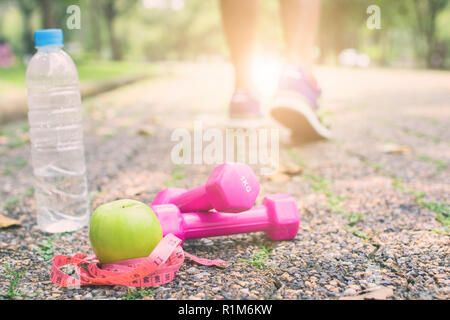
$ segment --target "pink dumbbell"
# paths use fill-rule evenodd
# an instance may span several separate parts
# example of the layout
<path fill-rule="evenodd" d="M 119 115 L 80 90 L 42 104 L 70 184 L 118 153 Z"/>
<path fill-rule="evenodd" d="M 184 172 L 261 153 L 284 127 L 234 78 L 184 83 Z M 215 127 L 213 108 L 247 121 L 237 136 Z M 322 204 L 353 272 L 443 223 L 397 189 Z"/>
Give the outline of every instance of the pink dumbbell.
<path fill-rule="evenodd" d="M 286 240 L 294 238 L 298 232 L 300 219 L 296 201 L 293 197 L 283 194 L 274 194 L 265 197 L 261 206 L 256 206 L 249 210 L 240 213 L 206 212 L 201 212 L 181 213 L 178 207 L 172 204 L 160 205 L 153 205 L 151 206 L 158 217 L 163 231 L 163 235 L 171 233 L 183 240 L 190 239 L 260 231 L 265 231 L 271 240 Z"/>
<path fill-rule="evenodd" d="M 208 211 L 212 209 L 223 212 L 240 212 L 249 209 L 253 206 L 260 189 L 257 178 L 252 170 L 248 165 L 240 163 L 226 163 L 216 167 L 209 177 L 205 185 L 192 189 L 188 191 L 180 188 L 168 188 L 159 192 L 153 200 L 152 205 L 168 204 L 173 204 L 177 206 L 181 212 L 187 212 Z"/>

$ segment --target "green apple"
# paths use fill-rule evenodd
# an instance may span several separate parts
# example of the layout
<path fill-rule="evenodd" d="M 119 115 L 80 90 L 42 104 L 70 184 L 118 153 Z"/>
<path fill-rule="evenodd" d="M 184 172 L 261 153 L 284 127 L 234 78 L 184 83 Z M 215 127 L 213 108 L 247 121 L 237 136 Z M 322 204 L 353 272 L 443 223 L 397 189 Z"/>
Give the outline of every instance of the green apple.
<path fill-rule="evenodd" d="M 117 261 L 143 257 L 147 257 L 161 240 L 163 235 L 161 226 L 157 217 L 151 208 L 147 205 L 139 201 L 128 199 L 122 199 L 103 204 L 96 209 L 93 214 L 90 223 L 89 237 L 94 252 L 101 263 L 109 263 Z"/>

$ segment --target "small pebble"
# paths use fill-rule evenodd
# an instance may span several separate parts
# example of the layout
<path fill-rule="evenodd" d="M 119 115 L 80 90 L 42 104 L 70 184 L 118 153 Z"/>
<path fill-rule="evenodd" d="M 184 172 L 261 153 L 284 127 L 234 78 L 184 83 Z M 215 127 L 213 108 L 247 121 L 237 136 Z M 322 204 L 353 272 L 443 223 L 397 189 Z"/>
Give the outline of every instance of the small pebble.
<path fill-rule="evenodd" d="M 351 288 L 349 288 L 345 290 L 343 294 L 346 296 L 351 296 L 356 294 L 356 290 Z"/>
<path fill-rule="evenodd" d="M 190 274 L 194 274 L 198 272 L 200 270 L 196 269 L 198 268 L 192 267 L 188 269 L 187 268 L 186 273 Z"/>

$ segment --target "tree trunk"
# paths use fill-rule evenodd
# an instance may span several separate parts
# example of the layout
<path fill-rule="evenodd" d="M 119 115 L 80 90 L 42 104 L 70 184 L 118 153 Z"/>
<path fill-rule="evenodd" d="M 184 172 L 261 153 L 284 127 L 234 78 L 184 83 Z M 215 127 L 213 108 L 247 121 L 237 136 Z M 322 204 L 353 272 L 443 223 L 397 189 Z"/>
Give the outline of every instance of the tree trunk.
<path fill-rule="evenodd" d="M 100 24 L 98 18 L 100 10 L 99 11 L 98 3 L 94 1 L 89 1 L 90 9 L 90 14 L 91 30 L 90 35 L 92 36 L 93 46 L 94 50 L 99 57 L 101 55 L 102 47 L 102 43 L 100 33 Z"/>
<path fill-rule="evenodd" d="M 105 8 L 105 13 L 108 31 L 109 40 L 112 54 L 112 59 L 117 61 L 122 59 L 121 49 L 115 33 L 114 23 L 117 13 L 115 10 L 114 5 L 114 1 L 108 1 Z"/>
<path fill-rule="evenodd" d="M 29 55 L 33 54 L 34 50 L 34 46 L 33 33 L 31 29 L 30 23 L 31 17 L 33 11 L 33 7 L 29 2 L 25 0 L 20 0 L 22 1 L 18 1 L 19 7 L 21 11 L 22 15 L 22 20 L 23 28 L 22 39 L 24 54 Z"/>
<path fill-rule="evenodd" d="M 44 28 L 48 29 L 49 28 L 56 28 L 57 26 L 54 18 L 53 11 L 53 7 L 51 1 L 52 0 L 41 0 L 40 3 L 41 3 L 42 13 L 42 23 L 44 27 Z"/>
<path fill-rule="evenodd" d="M 439 12 L 445 8 L 447 2 L 440 0 L 431 0 L 424 2 L 420 2 L 417 0 L 415 0 L 414 3 L 416 14 L 418 30 L 422 35 L 426 45 L 424 57 L 426 59 L 425 63 L 428 68 L 434 68 L 441 67 L 442 63 L 438 62 L 439 58 L 435 59 L 435 55 L 439 55 L 438 45 L 436 35 L 436 20 Z M 421 4 L 426 7 L 420 7 Z"/>
<path fill-rule="evenodd" d="M 24 45 L 24 50 L 25 54 L 29 54 L 29 55 L 33 54 L 34 50 L 33 39 L 33 33 L 31 30 L 30 22 L 32 11 L 24 10 L 23 13 L 23 24 L 24 30 L 22 36 L 23 41 Z"/>

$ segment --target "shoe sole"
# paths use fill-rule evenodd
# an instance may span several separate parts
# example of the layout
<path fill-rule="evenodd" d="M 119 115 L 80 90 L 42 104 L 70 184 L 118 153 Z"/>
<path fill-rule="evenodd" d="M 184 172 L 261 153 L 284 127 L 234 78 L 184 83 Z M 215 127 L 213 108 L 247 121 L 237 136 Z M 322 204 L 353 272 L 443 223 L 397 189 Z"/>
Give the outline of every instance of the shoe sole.
<path fill-rule="evenodd" d="M 272 107 L 270 111 L 272 117 L 283 125 L 290 129 L 292 133 L 291 137 L 295 142 L 304 143 L 327 139 L 331 139 L 331 133 L 327 128 L 322 125 L 312 109 L 302 96 L 290 93 L 279 93 L 274 98 L 272 102 Z"/>

